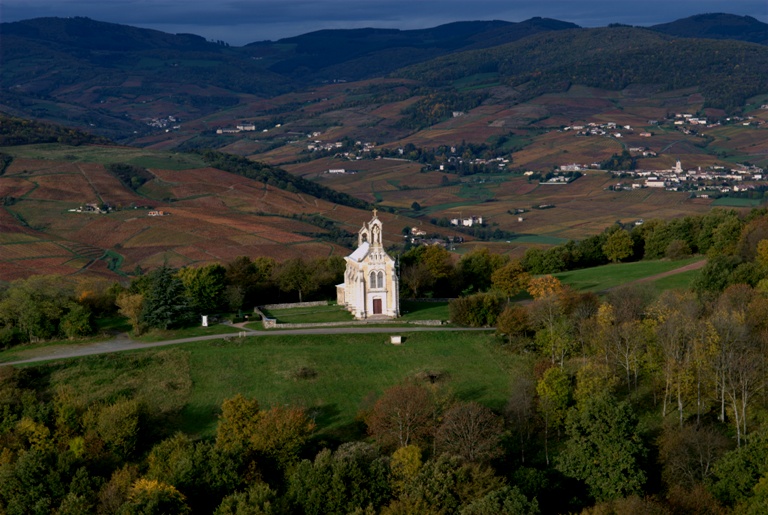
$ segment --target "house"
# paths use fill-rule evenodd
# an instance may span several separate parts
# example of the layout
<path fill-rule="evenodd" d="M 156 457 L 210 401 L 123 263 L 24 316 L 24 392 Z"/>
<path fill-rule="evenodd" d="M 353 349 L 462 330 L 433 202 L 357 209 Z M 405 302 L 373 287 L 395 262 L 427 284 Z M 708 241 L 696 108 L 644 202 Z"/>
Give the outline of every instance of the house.
<path fill-rule="evenodd" d="M 395 318 L 399 316 L 399 284 L 394 261 L 384 249 L 382 241 L 382 223 L 377 216 L 377 210 L 373 209 L 373 219 L 363 224 L 358 233 L 358 247 L 354 252 L 345 258 L 346 266 L 343 283 L 336 286 L 338 304 L 347 308 L 358 319 L 362 320 L 372 318 L 376 319 Z"/>

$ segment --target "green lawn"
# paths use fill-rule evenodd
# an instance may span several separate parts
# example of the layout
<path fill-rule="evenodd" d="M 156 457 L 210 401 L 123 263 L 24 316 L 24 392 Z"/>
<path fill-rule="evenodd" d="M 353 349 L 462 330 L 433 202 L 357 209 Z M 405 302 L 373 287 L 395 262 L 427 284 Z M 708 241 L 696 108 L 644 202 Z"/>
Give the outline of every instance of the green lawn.
<path fill-rule="evenodd" d="M 236 327 L 220 324 L 217 324 L 206 327 L 198 326 L 179 329 L 167 330 L 153 329 L 139 337 L 132 336 L 133 339 L 144 342 L 152 342 L 177 339 L 200 336 L 220 334 L 229 334 L 236 333 L 243 330 Z"/>
<path fill-rule="evenodd" d="M 445 321 L 449 319 L 448 302 L 430 302 L 408 301 L 401 301 L 400 305 L 401 315 L 400 320 L 407 321 L 430 320 L 440 320 Z"/>
<path fill-rule="evenodd" d="M 695 278 L 700 274 L 700 270 L 693 270 L 684 272 L 663 278 L 653 282 L 653 285 L 660 291 L 675 289 L 689 289 L 691 286 Z"/>
<path fill-rule="evenodd" d="M 318 323 L 329 322 L 350 321 L 354 320 L 353 315 L 342 307 L 337 305 L 330 305 L 326 306 L 317 306 L 267 310 L 262 310 L 267 317 L 277 319 L 278 323 Z"/>
<path fill-rule="evenodd" d="M 320 438 L 327 440 L 364 436 L 357 415 L 387 388 L 406 380 L 421 381 L 441 395 L 480 402 L 496 410 L 502 410 L 507 402 L 511 378 L 519 374 L 529 358 L 513 354 L 500 345 L 491 332 L 406 332 L 401 333 L 405 342 L 399 346 L 391 345 L 387 334 L 320 335 L 253 337 L 190 343 L 167 348 L 93 356 L 34 365 L 51 393 L 65 387 L 83 403 L 102 401 L 110 402 L 120 398 L 137 398 L 146 404 L 151 413 L 167 415 L 164 422 L 169 433 L 179 430 L 207 437 L 214 434 L 221 401 L 239 393 L 259 400 L 262 406 L 285 404 L 304 407 L 317 423 Z M 425 371 L 439 378 L 434 384 L 427 381 Z"/>
<path fill-rule="evenodd" d="M 445 390 L 464 400 L 476 400 L 498 410 L 505 406 L 510 379 L 524 359 L 511 354 L 499 347 L 491 332 L 431 332 L 409 333 L 405 330 L 402 334 L 406 339 L 402 346 L 388 345 L 388 336 L 382 334 L 249 337 L 241 341 L 225 342 L 221 340 L 179 346 L 190 352 L 190 368 L 193 387 L 188 403 L 182 412 L 181 429 L 192 433 L 209 435 L 214 431 L 219 407 L 222 400 L 238 393 L 256 398 L 265 406 L 281 403 L 302 406 L 308 409 L 317 422 L 319 431 L 329 437 L 339 436 L 357 431 L 356 415 L 366 402 L 376 397 L 386 388 L 407 379 L 413 379 L 422 371 L 437 371 L 444 377 L 438 384 Z M 300 369 L 312 370 L 317 375 L 303 380 L 297 373 Z"/>
<path fill-rule="evenodd" d="M 564 283 L 579 291 L 602 291 L 629 282 L 679 268 L 702 259 L 700 256 L 688 259 L 675 261 L 663 260 L 613 264 L 586 269 L 558 273 L 553 275 Z M 671 276 L 666 280 L 672 280 Z"/>

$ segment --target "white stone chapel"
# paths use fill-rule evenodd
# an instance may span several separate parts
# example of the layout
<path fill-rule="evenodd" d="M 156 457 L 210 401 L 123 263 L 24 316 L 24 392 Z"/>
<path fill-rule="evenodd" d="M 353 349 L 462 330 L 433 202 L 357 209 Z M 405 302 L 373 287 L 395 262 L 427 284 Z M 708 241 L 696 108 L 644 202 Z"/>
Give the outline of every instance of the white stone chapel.
<path fill-rule="evenodd" d="M 377 216 L 377 210 L 373 209 L 373 219 L 363 224 L 358 233 L 358 247 L 354 252 L 345 258 L 346 264 L 344 283 L 337 285 L 337 301 L 339 305 L 344 306 L 358 319 L 381 318 L 395 318 L 399 316 L 399 286 L 394 259 L 389 256 L 384 249 L 382 241 L 382 223 Z"/>

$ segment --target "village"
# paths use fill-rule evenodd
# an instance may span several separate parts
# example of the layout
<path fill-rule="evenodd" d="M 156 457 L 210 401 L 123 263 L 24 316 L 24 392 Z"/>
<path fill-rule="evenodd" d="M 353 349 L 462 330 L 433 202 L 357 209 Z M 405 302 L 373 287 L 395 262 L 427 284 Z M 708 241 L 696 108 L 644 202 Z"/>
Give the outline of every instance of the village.
<path fill-rule="evenodd" d="M 630 190 L 641 188 L 662 188 L 668 191 L 687 191 L 696 192 L 696 196 L 703 198 L 708 198 L 713 195 L 720 196 L 724 194 L 744 192 L 765 188 L 764 171 L 761 167 L 741 165 L 728 169 L 723 166 L 713 166 L 705 168 L 698 167 L 686 170 L 678 159 L 675 168 L 667 170 L 631 170 L 614 172 L 614 176 L 623 179 L 631 179 L 631 182 L 622 181 L 610 187 L 613 191 Z"/>

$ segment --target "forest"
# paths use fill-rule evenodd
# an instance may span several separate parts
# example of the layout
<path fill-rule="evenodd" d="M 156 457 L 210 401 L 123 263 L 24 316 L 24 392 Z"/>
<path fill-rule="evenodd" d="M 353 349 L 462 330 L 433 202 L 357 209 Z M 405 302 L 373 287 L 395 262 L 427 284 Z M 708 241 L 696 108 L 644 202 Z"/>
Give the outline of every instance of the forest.
<path fill-rule="evenodd" d="M 262 405 L 258 399 L 236 394 L 220 403 L 215 434 L 208 437 L 169 431 L 178 409 L 167 405 L 171 397 L 137 397 L 109 382 L 102 393 L 69 389 L 59 380 L 81 367 L 163 368 L 169 390 L 190 388 L 178 375 L 180 354 L 142 355 L 23 368 L 0 367 L 0 506 L 5 513 L 254 513 L 511 514 L 546 513 L 759 514 L 768 510 L 768 441 L 766 384 L 768 380 L 768 215 L 760 209 L 744 215 L 718 209 L 705 215 L 667 221 L 653 220 L 630 229 L 616 226 L 599 235 L 513 260 L 480 248 L 454 261 L 441 246 L 415 247 L 399 256 L 405 297 L 455 296 L 449 307 L 454 324 L 496 327 L 493 352 L 520 360 L 523 366 L 510 376 L 507 405 L 495 410 L 454 392 L 439 370 L 397 380 L 372 398 L 361 391 L 358 418 L 342 439 L 319 438 L 317 424 L 305 407 L 288 404 Z M 240 309 L 273 294 L 325 297 L 344 269 L 339 260 L 277 262 L 243 257 L 227 264 L 175 270 L 164 267 L 136 276 L 126 287 L 93 280 L 71 285 L 59 278 L 35 277 L 5 285 L 0 298 L 3 346 L 84 334 L 93 318 L 117 311 L 130 320 L 134 333 L 179 325 L 203 312 Z M 708 263 L 690 289 L 659 292 L 648 286 L 630 284 L 598 294 L 573 290 L 549 274 L 554 270 L 633 259 L 674 258 L 694 252 L 708 257 Z M 301 368 L 302 380 L 311 380 L 313 369 Z"/>

